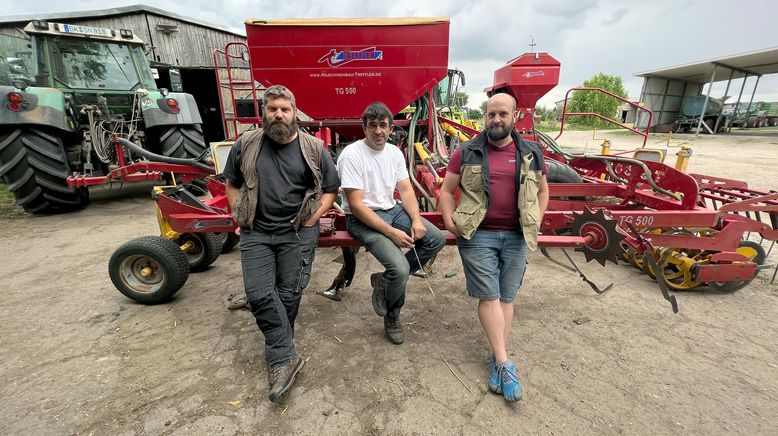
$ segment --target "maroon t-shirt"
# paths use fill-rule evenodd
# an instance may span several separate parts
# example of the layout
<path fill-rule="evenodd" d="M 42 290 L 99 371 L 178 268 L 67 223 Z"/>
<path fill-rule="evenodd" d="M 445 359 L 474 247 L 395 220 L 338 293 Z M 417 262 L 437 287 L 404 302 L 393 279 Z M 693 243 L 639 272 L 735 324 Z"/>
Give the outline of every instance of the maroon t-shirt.
<path fill-rule="evenodd" d="M 490 204 L 484 219 L 478 229 L 489 230 L 515 230 L 519 228 L 518 204 L 518 196 L 516 180 L 516 146 L 511 143 L 501 148 L 488 144 L 489 173 L 490 184 L 489 188 L 490 196 Z M 452 155 L 447 166 L 447 171 L 460 175 L 462 162 L 461 148 L 457 148 Z M 547 166 L 543 163 L 543 174 L 547 173 Z"/>

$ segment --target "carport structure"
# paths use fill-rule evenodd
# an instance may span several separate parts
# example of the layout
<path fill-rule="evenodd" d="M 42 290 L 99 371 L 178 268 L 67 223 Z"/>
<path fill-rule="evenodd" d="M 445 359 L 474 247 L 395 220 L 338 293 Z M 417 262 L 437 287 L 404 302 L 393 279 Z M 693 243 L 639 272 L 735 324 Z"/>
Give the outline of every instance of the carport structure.
<path fill-rule="evenodd" d="M 759 82 L 763 75 L 778 73 L 778 46 L 714 59 L 638 73 L 634 75 L 644 78 L 640 101 L 654 111 L 654 119 L 650 127 L 656 131 L 658 127 L 673 124 L 686 101 L 702 95 L 703 87 L 707 82 L 708 86 L 699 114 L 695 117 L 697 135 L 703 129 L 712 134 L 718 131 L 724 110 L 722 106 L 718 113 L 709 119 L 715 120 L 713 128 L 703 121 L 709 106 L 711 90 L 713 83 L 727 80 L 727 86 L 723 95 L 727 96 L 733 80 L 743 79 L 734 110 L 736 114 L 740 106 L 746 83 L 752 77 L 756 78 L 746 112 L 746 119 L 748 119 Z M 647 120 L 637 119 L 636 128 L 645 127 Z M 732 118 L 723 127 L 730 131 Z"/>

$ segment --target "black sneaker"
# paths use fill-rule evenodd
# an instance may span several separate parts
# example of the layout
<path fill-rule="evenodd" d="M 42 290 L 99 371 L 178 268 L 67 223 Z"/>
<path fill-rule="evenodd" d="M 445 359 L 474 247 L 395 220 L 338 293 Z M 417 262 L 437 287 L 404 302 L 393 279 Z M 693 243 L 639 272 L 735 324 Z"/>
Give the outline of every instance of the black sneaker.
<path fill-rule="evenodd" d="M 381 316 L 387 316 L 387 310 L 385 292 L 385 281 L 383 277 L 383 273 L 373 273 L 370 277 L 370 283 L 373 288 L 372 297 L 372 303 L 375 313 Z"/>
<path fill-rule="evenodd" d="M 306 362 L 299 356 L 297 359 L 287 364 L 275 368 L 270 371 L 270 380 L 271 388 L 269 394 L 269 399 L 274 402 L 275 402 L 285 393 L 290 389 L 298 372 L 302 369 Z"/>
<path fill-rule="evenodd" d="M 395 318 L 391 316 L 385 316 L 384 319 L 385 332 L 384 337 L 390 342 L 394 344 L 398 345 L 403 343 L 405 338 L 403 327 L 399 317 Z"/>

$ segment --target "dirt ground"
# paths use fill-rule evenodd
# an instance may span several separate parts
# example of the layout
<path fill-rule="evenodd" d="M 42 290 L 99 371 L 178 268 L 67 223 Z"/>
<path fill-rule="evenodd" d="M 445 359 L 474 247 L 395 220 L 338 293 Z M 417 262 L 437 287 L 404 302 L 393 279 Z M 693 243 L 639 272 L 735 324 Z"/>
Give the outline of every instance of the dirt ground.
<path fill-rule="evenodd" d="M 579 434 L 774 434 L 778 421 L 778 285 L 768 284 L 772 270 L 762 272 L 749 287 L 730 295 L 707 291 L 676 293 L 681 311 L 674 315 L 653 281 L 627 265 L 584 264 L 582 255 L 573 255 L 592 279 L 602 285 L 613 282 L 613 289 L 598 296 L 577 277 L 533 253 L 517 306 L 509 348 L 525 390 L 523 401 L 511 405 L 486 390 L 487 345 L 478 322 L 474 302 L 465 295 L 463 271 L 455 247 L 447 247 L 435 264 L 430 282 L 438 298 L 433 298 L 422 279 L 411 278 L 403 317 L 408 339 L 399 347 L 382 339 L 382 320 L 371 311 L 368 274 L 379 270 L 379 264 L 363 252 L 358 258 L 358 275 L 340 303 L 315 294 L 328 286 L 338 269 L 336 249 L 318 249 L 311 283 L 303 298 L 297 328 L 297 346 L 307 363 L 284 407 L 268 402 L 262 337 L 248 310 L 227 311 L 227 296 L 242 290 L 238 250 L 220 257 L 209 270 L 193 275 L 170 303 L 156 306 L 137 305 L 117 292 L 107 276 L 107 259 L 122 242 L 158 232 L 149 187 L 136 187 L 117 192 L 95 192 L 93 204 L 78 213 L 45 217 L 10 212 L 0 217 L 0 241 L 4 257 L 0 267 L 0 334 L 3 346 L 0 364 L 0 422 L 3 434 L 210 434 L 480 434 L 484 433 Z M 742 179 L 759 188 L 778 189 L 778 135 L 766 136 L 673 137 L 671 145 L 687 142 L 694 150 L 690 171 Z M 560 142 L 599 149 L 590 133 L 570 132 Z M 616 149 L 629 149 L 631 142 L 624 136 L 613 136 Z M 663 147 L 664 136 L 653 136 L 648 145 Z M 777 247 L 768 261 L 778 262 Z"/>

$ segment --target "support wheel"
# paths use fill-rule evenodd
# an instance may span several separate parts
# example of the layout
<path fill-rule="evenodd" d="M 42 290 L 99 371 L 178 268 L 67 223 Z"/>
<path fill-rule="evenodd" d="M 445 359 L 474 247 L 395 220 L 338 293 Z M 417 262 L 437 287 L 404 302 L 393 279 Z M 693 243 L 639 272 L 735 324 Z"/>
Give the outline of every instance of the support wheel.
<path fill-rule="evenodd" d="M 186 256 L 174 242 L 158 236 L 146 236 L 126 242 L 114 252 L 109 261 L 109 275 L 114 285 L 122 294 L 139 303 L 146 304 L 156 304 L 165 302 L 185 284 L 189 274 L 189 265 Z"/>
<path fill-rule="evenodd" d="M 186 256 L 191 272 L 198 272 L 206 269 L 218 258 L 221 253 L 223 245 L 222 235 L 214 233 L 184 233 L 175 242 Z"/>
<path fill-rule="evenodd" d="M 234 232 L 229 232 L 222 234 L 223 239 L 222 241 L 221 254 L 225 254 L 231 252 L 238 243 L 240 239 L 239 235 Z"/>
<path fill-rule="evenodd" d="M 739 243 L 736 252 L 745 256 L 758 265 L 762 265 L 766 259 L 766 253 L 763 247 L 759 244 L 753 241 L 748 240 L 744 240 Z M 750 278 L 752 279 L 740 281 L 718 282 L 709 282 L 707 283 L 710 288 L 722 293 L 731 293 L 739 290 L 745 287 L 752 281 L 754 277 Z"/>

